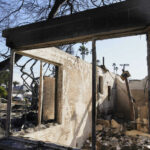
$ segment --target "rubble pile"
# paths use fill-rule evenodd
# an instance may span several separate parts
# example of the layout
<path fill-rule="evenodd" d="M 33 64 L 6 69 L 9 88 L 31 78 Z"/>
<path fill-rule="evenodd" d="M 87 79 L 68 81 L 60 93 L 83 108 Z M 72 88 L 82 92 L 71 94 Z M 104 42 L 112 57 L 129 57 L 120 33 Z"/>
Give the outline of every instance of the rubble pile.
<path fill-rule="evenodd" d="M 31 108 L 31 103 L 26 101 L 12 101 L 12 105 L 11 118 L 11 129 L 13 132 L 16 131 L 20 131 L 21 129 L 25 129 L 37 126 L 37 111 L 32 109 Z M 0 100 L 0 128 L 4 130 L 5 130 L 6 124 L 7 102 L 8 101 L 4 102 L 1 102 Z"/>
<path fill-rule="evenodd" d="M 96 131 L 96 149 L 99 150 L 150 150 L 150 135 L 145 133 L 140 132 L 136 130 L 128 130 L 126 126 L 125 125 L 121 125 L 114 120 L 111 121 L 111 123 L 107 120 L 99 120 L 97 124 Z M 86 140 L 82 149 L 84 150 L 88 150 L 91 149 L 92 145 L 92 141 L 91 136 L 90 138 Z"/>
<path fill-rule="evenodd" d="M 48 128 L 50 128 L 52 126 L 54 126 L 58 124 L 52 120 L 44 121 L 41 122 L 43 123 L 39 126 L 37 126 L 38 124 L 38 115 L 36 110 L 31 109 L 31 106 L 26 104 L 24 101 L 20 102 L 13 101 L 12 104 L 11 122 L 11 129 L 12 135 L 17 136 L 22 135 L 26 135 L 24 134 L 38 131 Z M 0 138 L 4 136 L 5 132 L 6 122 L 6 103 L 1 103 L 0 101 L 0 134 Z"/>

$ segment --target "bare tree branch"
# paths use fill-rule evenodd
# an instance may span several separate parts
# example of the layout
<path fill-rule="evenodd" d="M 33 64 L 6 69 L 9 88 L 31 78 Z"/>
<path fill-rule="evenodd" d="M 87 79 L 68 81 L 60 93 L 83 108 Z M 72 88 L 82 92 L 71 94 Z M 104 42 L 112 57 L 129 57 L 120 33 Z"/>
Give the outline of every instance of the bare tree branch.
<path fill-rule="evenodd" d="M 48 16 L 48 19 L 46 20 L 49 20 L 53 18 L 54 18 L 54 17 L 56 14 L 61 5 L 65 2 L 67 1 L 65 0 L 56 0 Z"/>
<path fill-rule="evenodd" d="M 0 20 L 0 24 L 2 22 L 7 18 L 8 18 L 13 14 L 19 11 L 22 7 L 24 3 L 24 0 L 22 0 L 22 2 L 19 8 L 11 12 L 6 16 Z"/>

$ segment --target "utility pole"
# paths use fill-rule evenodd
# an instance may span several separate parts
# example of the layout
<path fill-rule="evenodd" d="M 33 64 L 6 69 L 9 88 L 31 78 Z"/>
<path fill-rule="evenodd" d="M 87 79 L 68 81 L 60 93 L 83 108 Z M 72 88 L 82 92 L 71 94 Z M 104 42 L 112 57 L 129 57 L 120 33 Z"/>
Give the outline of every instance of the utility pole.
<path fill-rule="evenodd" d="M 113 68 L 115 74 L 116 64 L 116 63 L 114 63 L 112 64 Z"/>
<path fill-rule="evenodd" d="M 124 72 L 125 71 L 125 67 L 130 65 L 128 64 L 121 64 L 119 65 L 123 67 L 122 71 Z"/>
<path fill-rule="evenodd" d="M 117 67 L 115 67 L 116 75 L 117 73 L 117 72 L 119 68 Z"/>
<path fill-rule="evenodd" d="M 105 66 L 105 57 L 103 57 L 103 64 L 101 65 Z"/>

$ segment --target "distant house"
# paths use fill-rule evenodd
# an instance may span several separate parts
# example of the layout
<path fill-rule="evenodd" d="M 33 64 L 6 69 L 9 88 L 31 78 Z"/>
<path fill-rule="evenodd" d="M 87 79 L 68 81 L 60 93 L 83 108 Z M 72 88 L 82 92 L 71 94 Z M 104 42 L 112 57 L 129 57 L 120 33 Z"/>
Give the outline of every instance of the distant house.
<path fill-rule="evenodd" d="M 14 86 L 13 89 L 13 94 L 24 94 L 27 90 L 27 88 L 23 85 L 19 86 Z"/>
<path fill-rule="evenodd" d="M 18 101 L 20 101 L 24 99 L 24 98 L 23 94 L 16 94 L 18 95 L 14 94 L 13 95 L 13 100 Z"/>
<path fill-rule="evenodd" d="M 1 84 L 0 86 L 5 88 L 6 90 L 6 85 L 5 84 Z"/>
<path fill-rule="evenodd" d="M 13 89 L 13 99 L 19 100 L 23 100 L 24 98 L 28 98 L 28 99 L 32 97 L 32 96 L 33 95 L 28 92 L 26 91 L 28 91 L 26 87 L 23 85 L 19 86 L 14 86 Z"/>

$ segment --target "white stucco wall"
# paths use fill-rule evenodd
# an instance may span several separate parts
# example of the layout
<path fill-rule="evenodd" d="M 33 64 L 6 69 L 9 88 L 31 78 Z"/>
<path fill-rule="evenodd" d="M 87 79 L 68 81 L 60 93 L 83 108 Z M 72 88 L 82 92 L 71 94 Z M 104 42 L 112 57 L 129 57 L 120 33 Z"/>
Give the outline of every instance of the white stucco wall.
<path fill-rule="evenodd" d="M 62 83 L 63 87 L 62 94 L 62 99 L 61 108 L 62 112 L 61 114 L 62 119 L 62 123 L 58 125 L 52 126 L 46 129 L 42 129 L 42 130 L 30 133 L 26 133 L 26 134 L 22 136 L 37 140 L 45 141 L 69 146 L 76 147 L 80 148 L 85 140 L 91 135 L 92 115 L 91 116 L 92 96 L 92 65 L 88 63 L 84 62 L 84 61 L 66 53 L 55 48 L 47 48 L 43 49 L 33 50 L 27 51 L 23 51 L 19 53 L 28 56 L 34 56 L 34 58 L 39 58 L 52 63 L 57 64 L 62 66 L 63 70 L 62 74 L 63 78 Z M 108 90 L 108 86 L 113 87 L 114 83 L 114 75 L 108 72 L 104 72 L 101 68 L 97 68 L 97 74 L 103 77 L 104 81 L 103 85 L 104 90 L 103 94 L 99 94 L 98 101 L 101 103 L 107 99 Z"/>

